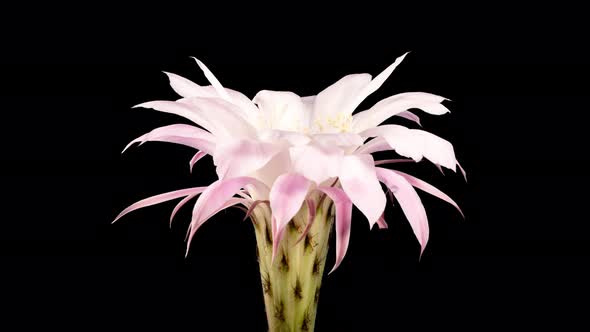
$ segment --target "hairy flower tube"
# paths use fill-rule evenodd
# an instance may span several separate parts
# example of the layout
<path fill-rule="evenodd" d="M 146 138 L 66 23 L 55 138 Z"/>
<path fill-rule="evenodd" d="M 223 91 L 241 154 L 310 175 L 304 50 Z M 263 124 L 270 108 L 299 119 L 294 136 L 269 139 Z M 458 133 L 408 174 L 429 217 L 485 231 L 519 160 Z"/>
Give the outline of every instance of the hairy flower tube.
<path fill-rule="evenodd" d="M 182 198 L 172 212 L 170 219 L 187 203 L 196 198 L 188 231 L 187 251 L 198 229 L 219 211 L 231 206 L 242 206 L 252 221 L 256 233 L 258 258 L 269 326 L 272 331 L 313 331 L 320 285 L 328 248 L 330 230 L 335 223 L 335 262 L 332 272 L 340 265 L 348 248 L 351 226 L 352 207 L 356 206 L 366 218 L 371 227 L 388 228 L 384 216 L 387 199 L 380 183 L 386 186 L 404 213 L 423 251 L 429 239 L 429 228 L 425 209 L 414 187 L 435 196 L 453 205 L 462 213 L 458 206 L 450 197 L 426 182 L 400 171 L 384 168 L 377 165 L 427 160 L 438 166 L 465 173 L 457 161 L 452 146 L 449 142 L 426 131 L 382 122 L 394 116 L 408 119 L 420 125 L 420 118 L 409 109 L 418 109 L 431 115 L 441 115 L 450 111 L 441 103 L 447 99 L 440 96 L 421 92 L 402 93 L 383 99 L 367 110 L 353 114 L 364 99 L 378 89 L 405 57 L 407 52 L 374 78 L 368 74 L 354 74 L 345 76 L 316 95 L 301 97 L 292 92 L 261 90 L 252 100 L 241 93 L 224 87 L 201 61 L 194 59 L 212 85 L 201 86 L 175 74 L 167 73 L 172 89 L 183 98 L 173 101 L 151 101 L 135 106 L 180 115 L 196 125 L 174 124 L 158 128 L 133 140 L 124 151 L 135 143 L 158 141 L 181 144 L 198 150 L 189 162 L 190 170 L 204 156 L 211 155 L 215 166 L 218 180 L 206 186 L 183 189 L 146 198 L 124 209 L 114 221 L 134 210 L 167 201 Z M 394 150 L 402 159 L 374 160 L 372 153 Z"/>

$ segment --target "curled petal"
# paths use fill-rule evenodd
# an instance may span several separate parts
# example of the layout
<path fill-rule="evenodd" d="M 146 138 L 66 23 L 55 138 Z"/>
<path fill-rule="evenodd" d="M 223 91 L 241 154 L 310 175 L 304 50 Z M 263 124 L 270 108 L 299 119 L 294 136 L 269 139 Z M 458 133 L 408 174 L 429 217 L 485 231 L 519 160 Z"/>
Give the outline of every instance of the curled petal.
<path fill-rule="evenodd" d="M 336 211 L 336 257 L 335 264 L 329 274 L 336 270 L 341 263 L 347 251 L 349 243 L 352 212 L 352 202 L 347 195 L 341 188 L 321 186 L 317 188 L 326 194 L 334 203 Z"/>
<path fill-rule="evenodd" d="M 437 136 L 422 130 L 416 129 L 409 129 L 405 127 L 397 125 L 384 125 L 363 131 L 360 136 L 369 137 L 383 137 L 391 147 L 400 155 L 414 159 L 415 161 L 419 161 L 424 157 L 436 164 L 446 167 L 455 171 L 456 161 L 453 146 L 447 141 Z"/>
<path fill-rule="evenodd" d="M 406 111 L 396 114 L 398 116 L 407 119 L 416 123 L 421 127 L 422 127 L 419 117 L 413 113 L 409 111 Z"/>
<path fill-rule="evenodd" d="M 191 159 L 189 162 L 189 169 L 192 174 L 193 165 L 197 162 L 203 157 L 208 154 L 202 151 L 198 151 Z"/>
<path fill-rule="evenodd" d="M 192 188 L 182 189 L 149 197 L 145 199 L 139 201 L 131 205 L 123 210 L 113 221 L 113 223 L 120 219 L 125 215 L 131 212 L 141 208 L 157 204 L 189 195 L 196 194 L 203 192 L 207 187 L 194 187 Z"/>
<path fill-rule="evenodd" d="M 369 109 L 353 116 L 352 127 L 354 132 L 360 132 L 369 128 L 375 127 L 392 116 L 399 115 L 410 109 L 415 108 L 420 109 L 430 114 L 436 115 L 440 115 L 450 112 L 445 106 L 440 103 L 447 98 L 427 93 L 419 92 L 409 92 L 395 95 L 382 100 Z M 404 117 L 409 116 L 405 112 Z"/>
<path fill-rule="evenodd" d="M 309 180 L 298 174 L 292 173 L 288 173 L 280 176 L 276 179 L 270 191 L 270 205 L 272 213 L 273 231 L 273 251 L 272 260 L 274 261 L 285 228 L 289 221 L 296 215 L 307 195 L 308 190 L 311 184 Z"/>
<path fill-rule="evenodd" d="M 421 201 L 418 195 L 410 183 L 402 176 L 392 170 L 376 167 L 376 173 L 379 180 L 392 190 L 412 228 L 413 231 L 421 247 L 420 256 L 421 256 L 428 241 L 429 235 L 429 228 L 426 213 Z"/>

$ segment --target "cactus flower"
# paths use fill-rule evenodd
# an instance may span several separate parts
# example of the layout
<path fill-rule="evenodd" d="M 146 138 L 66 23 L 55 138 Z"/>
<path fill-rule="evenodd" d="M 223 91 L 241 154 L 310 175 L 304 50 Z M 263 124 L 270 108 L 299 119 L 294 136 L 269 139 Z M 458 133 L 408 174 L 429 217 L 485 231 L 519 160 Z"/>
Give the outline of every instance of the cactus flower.
<path fill-rule="evenodd" d="M 385 168 L 378 165 L 428 160 L 440 169 L 463 170 L 457 161 L 451 143 L 426 131 L 382 122 L 394 116 L 405 118 L 420 125 L 420 118 L 409 109 L 418 109 L 433 116 L 450 112 L 442 103 L 446 98 L 432 94 L 420 92 L 402 93 L 383 99 L 367 110 L 353 114 L 364 99 L 377 90 L 403 60 L 407 52 L 374 78 L 368 74 L 354 74 L 345 76 L 316 95 L 301 97 L 292 92 L 261 90 L 252 100 L 239 92 L 224 87 L 201 61 L 194 59 L 212 85 L 201 86 L 175 74 L 167 73 L 172 89 L 182 97 L 174 101 L 151 101 L 134 106 L 183 116 L 196 125 L 174 124 L 154 129 L 130 142 L 124 151 L 135 143 L 158 141 L 181 144 L 198 150 L 189 162 L 190 171 L 203 156 L 211 155 L 219 179 L 206 186 L 178 190 L 146 198 L 124 209 L 114 221 L 134 210 L 167 201 L 181 199 L 172 212 L 170 223 L 179 209 L 195 198 L 190 225 L 187 234 L 187 251 L 199 228 L 219 211 L 231 206 L 241 206 L 252 221 L 257 241 L 257 250 L 268 323 L 271 331 L 313 331 L 321 281 L 328 249 L 328 241 L 331 228 L 335 224 L 335 261 L 330 273 L 340 265 L 346 254 L 350 238 L 352 207 L 356 206 L 366 218 L 371 227 L 388 228 L 383 214 L 388 201 L 380 183 L 387 187 L 392 200 L 394 196 L 412 228 L 423 252 L 429 237 L 427 214 L 414 187 L 435 196 L 459 208 L 451 198 L 431 185 L 404 172 Z M 381 151 L 395 151 L 402 159 L 375 160 L 371 154 Z"/>

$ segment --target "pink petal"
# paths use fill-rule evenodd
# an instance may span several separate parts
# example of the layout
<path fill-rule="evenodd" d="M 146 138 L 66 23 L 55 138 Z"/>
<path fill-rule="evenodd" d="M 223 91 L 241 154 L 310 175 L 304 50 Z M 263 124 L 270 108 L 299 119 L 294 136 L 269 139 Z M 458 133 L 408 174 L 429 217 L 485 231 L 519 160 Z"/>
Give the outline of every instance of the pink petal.
<path fill-rule="evenodd" d="M 375 173 L 374 161 L 371 155 L 367 154 L 361 155 L 349 155 L 344 157 L 342 163 L 342 167 L 339 179 L 343 189 L 354 204 L 367 218 L 371 227 L 375 224 L 385 209 L 386 203 L 386 199 Z"/>
<path fill-rule="evenodd" d="M 467 177 L 466 172 L 463 168 L 459 163 L 457 160 L 457 165 L 461 172 L 465 180 L 466 183 L 467 181 Z"/>
<path fill-rule="evenodd" d="M 396 189 L 391 189 L 398 201 L 405 215 L 408 220 L 421 247 L 420 255 L 422 255 L 429 238 L 429 228 L 425 210 L 418 195 L 409 182 L 402 176 L 391 170 L 377 167 L 376 172 L 377 176 L 387 187 Z"/>
<path fill-rule="evenodd" d="M 296 244 L 303 240 L 309 231 L 315 219 L 316 213 L 316 207 L 315 203 L 313 199 L 308 198 L 306 200 L 308 211 L 308 221 L 304 230 L 300 236 L 295 243 Z"/>
<path fill-rule="evenodd" d="M 131 212 L 141 208 L 157 204 L 168 201 L 174 199 L 186 196 L 193 194 L 197 194 L 203 192 L 206 187 L 195 187 L 191 188 L 183 189 L 161 194 L 146 198 L 131 205 L 122 211 L 113 221 L 113 223 L 120 219 L 125 215 Z"/>
<path fill-rule="evenodd" d="M 280 176 L 276 179 L 270 191 L 270 204 L 273 218 L 271 222 L 275 223 L 273 237 L 273 262 L 276 255 L 285 227 L 297 213 L 300 209 L 302 204 L 306 197 L 311 183 L 308 179 L 298 174 L 292 173 L 288 173 Z"/>
<path fill-rule="evenodd" d="M 213 183 L 206 188 L 198 199 L 194 206 L 191 224 L 190 234 L 188 239 L 189 243 L 197 230 L 208 218 L 216 213 L 220 209 L 242 188 L 248 185 L 251 185 L 255 187 L 257 191 L 264 192 L 268 192 L 268 188 L 258 180 L 250 177 L 239 177 L 226 180 L 219 180 Z"/>
<path fill-rule="evenodd" d="M 406 163 L 410 162 L 414 163 L 415 161 L 411 159 L 388 159 L 386 160 L 376 160 L 375 163 L 376 166 L 379 165 L 397 163 Z"/>
<path fill-rule="evenodd" d="M 250 200 L 236 197 L 232 197 L 227 201 L 219 208 L 206 217 L 202 220 L 201 224 L 203 224 L 215 215 L 221 211 L 230 207 L 234 207 L 236 205 L 241 204 L 247 206 L 252 201 Z M 191 223 L 189 226 L 185 240 L 186 241 L 188 240 L 187 248 L 185 254 L 185 258 L 188 254 L 190 249 L 190 244 L 192 240 L 192 237 L 196 231 L 195 229 L 193 233 L 193 228 Z M 236 208 L 241 208 L 240 206 Z"/>
<path fill-rule="evenodd" d="M 352 202 L 343 190 L 339 188 L 333 187 L 320 186 L 318 189 L 328 195 L 335 205 L 336 211 L 336 255 L 335 264 L 329 274 L 336 270 L 341 263 L 347 251 L 349 243 L 352 212 Z"/>
<path fill-rule="evenodd" d="M 258 205 L 262 203 L 267 204 L 271 203 L 270 202 L 269 200 L 257 200 L 253 202 L 247 210 L 245 216 L 243 220 L 245 221 L 248 217 L 250 217 L 254 210 Z M 255 221 L 253 220 L 252 220 L 253 222 Z"/>
<path fill-rule="evenodd" d="M 442 174 L 444 177 L 444 172 L 441 166 L 437 164 L 434 164 L 437 168 Z"/>
<path fill-rule="evenodd" d="M 463 213 L 456 202 L 455 202 L 447 195 L 438 189 L 426 182 L 413 176 L 400 171 L 392 170 L 392 171 L 401 176 L 405 178 L 411 185 L 428 193 L 438 198 L 447 202 L 455 207 L 464 218 L 465 218 Z"/>
<path fill-rule="evenodd" d="M 197 162 L 203 157 L 208 154 L 202 151 L 198 151 L 191 159 L 189 162 L 189 169 L 192 174 L 193 165 Z"/>
<path fill-rule="evenodd" d="M 189 201 L 198 195 L 200 193 L 194 193 L 184 198 L 176 205 L 171 214 L 170 219 L 170 227 L 172 227 L 172 223 L 175 216 L 180 209 Z M 203 190 L 207 187 L 202 187 L 203 189 Z"/>
<path fill-rule="evenodd" d="M 140 145 L 148 141 L 156 141 L 169 142 L 183 145 L 212 152 L 215 144 L 215 137 L 210 133 L 202 129 L 190 125 L 180 124 L 175 124 L 157 128 L 137 138 L 129 143 L 122 152 L 123 154 L 132 144 L 139 142 Z"/>
<path fill-rule="evenodd" d="M 379 229 L 388 229 L 388 226 L 385 220 L 384 215 L 383 213 L 377 222 L 377 226 L 378 224 Z"/>
<path fill-rule="evenodd" d="M 384 125 L 363 131 L 360 136 L 369 137 L 383 137 L 394 150 L 402 156 L 411 158 L 419 162 L 423 157 L 435 163 L 455 171 L 456 160 L 452 144 L 445 140 L 437 136 L 422 130 L 416 129 L 409 129 L 405 127 L 397 125 Z"/>
<path fill-rule="evenodd" d="M 420 122 L 420 118 L 416 115 L 413 113 L 409 111 L 406 111 L 396 114 L 398 116 L 407 119 L 416 123 L 421 127 L 422 127 L 421 123 Z"/>

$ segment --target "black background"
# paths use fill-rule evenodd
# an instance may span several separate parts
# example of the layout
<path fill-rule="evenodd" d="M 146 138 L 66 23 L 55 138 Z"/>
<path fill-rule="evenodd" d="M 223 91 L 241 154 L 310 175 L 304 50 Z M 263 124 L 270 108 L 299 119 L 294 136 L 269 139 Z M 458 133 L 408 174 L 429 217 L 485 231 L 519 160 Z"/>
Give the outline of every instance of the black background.
<path fill-rule="evenodd" d="M 26 327 L 36 324 L 85 330 L 91 327 L 140 329 L 161 326 L 169 330 L 265 330 L 265 318 L 252 229 L 236 208 L 221 213 L 200 229 L 188 258 L 184 259 L 184 236 L 191 209 L 182 210 L 170 231 L 167 222 L 173 202 L 133 213 L 114 226 L 109 223 L 127 205 L 151 194 L 210 183 L 215 175 L 210 156 L 200 161 L 192 175 L 188 171 L 191 149 L 162 143 L 148 143 L 121 156 L 120 151 L 130 140 L 158 126 L 185 120 L 148 110 L 129 108 L 143 101 L 176 98 L 161 70 L 173 72 L 205 85 L 206 81 L 189 55 L 201 58 L 224 84 L 251 97 L 260 89 L 291 90 L 301 95 L 314 94 L 348 73 L 367 72 L 376 75 L 406 50 L 412 52 L 379 91 L 362 104 L 366 107 L 399 91 L 425 91 L 449 97 L 451 113 L 440 117 L 421 115 L 424 128 L 451 141 L 470 178 L 468 183 L 448 170 L 444 178 L 429 164 L 399 166 L 441 188 L 461 205 L 467 217 L 465 221 L 447 204 L 422 194 L 431 225 L 431 240 L 420 263 L 417 244 L 399 208 L 387 209 L 390 230 L 369 230 L 363 216 L 355 210 L 350 248 L 341 268 L 324 279 L 316 329 L 324 331 L 364 326 L 366 330 L 402 330 L 429 327 L 478 330 L 494 326 L 503 328 L 577 324 L 586 311 L 587 281 L 587 193 L 587 88 L 588 66 L 583 22 L 575 14 L 577 10 L 464 8 L 455 12 L 458 18 L 404 10 L 324 14 L 308 8 L 291 17 L 294 8 L 265 8 L 275 14 L 199 7 L 151 8 L 150 13 L 119 8 L 77 8 L 53 5 L 9 11 L 2 27 L 2 119 L 1 142 L 2 220 L 0 227 L 3 317 Z"/>

